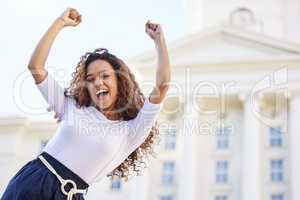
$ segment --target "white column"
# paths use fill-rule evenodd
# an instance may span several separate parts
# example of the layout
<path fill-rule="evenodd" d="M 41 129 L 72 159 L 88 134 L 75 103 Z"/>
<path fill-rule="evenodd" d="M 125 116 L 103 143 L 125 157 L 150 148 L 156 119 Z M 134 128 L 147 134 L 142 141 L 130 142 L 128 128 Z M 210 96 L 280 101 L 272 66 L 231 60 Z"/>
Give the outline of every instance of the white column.
<path fill-rule="evenodd" d="M 254 102 L 250 98 L 245 100 L 244 105 L 244 124 L 242 136 L 242 152 L 241 156 L 242 164 L 242 187 L 241 185 L 242 190 L 241 192 L 242 200 L 261 200 L 261 192 L 260 157 L 260 122 L 257 118 L 254 113 L 255 112 L 254 107 Z"/>
<path fill-rule="evenodd" d="M 300 184 L 300 154 L 299 156 L 300 150 L 300 119 L 299 121 L 300 113 L 300 98 L 298 95 L 297 97 L 293 97 L 290 102 L 288 123 L 289 123 L 288 129 L 290 141 L 289 140 L 290 146 L 290 159 L 291 161 L 290 166 L 291 172 L 290 176 L 291 190 L 291 200 L 299 200 L 300 198 L 300 188 L 299 190 Z"/>
<path fill-rule="evenodd" d="M 181 138 L 182 142 L 182 146 L 180 160 L 178 163 L 179 165 L 179 177 L 177 177 L 178 183 L 178 194 L 179 200 L 183 200 L 187 199 L 192 200 L 200 199 L 196 197 L 197 184 L 196 183 L 196 164 L 195 138 L 194 122 L 194 116 L 193 112 L 192 103 L 188 102 L 186 106 L 185 114 L 183 117 L 182 137 Z"/>

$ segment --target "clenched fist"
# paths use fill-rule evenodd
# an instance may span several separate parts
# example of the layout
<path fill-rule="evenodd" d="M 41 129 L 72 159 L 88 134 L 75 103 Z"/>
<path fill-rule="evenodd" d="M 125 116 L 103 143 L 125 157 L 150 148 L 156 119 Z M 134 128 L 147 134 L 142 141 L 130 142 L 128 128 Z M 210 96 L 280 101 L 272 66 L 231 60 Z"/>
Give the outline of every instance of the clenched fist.
<path fill-rule="evenodd" d="M 146 24 L 145 25 L 145 31 L 150 37 L 151 38 L 155 41 L 157 41 L 163 38 L 163 32 L 161 27 L 160 24 L 158 24 L 152 23 L 148 20 Z"/>
<path fill-rule="evenodd" d="M 72 8 L 67 8 L 61 15 L 59 18 L 63 23 L 64 26 L 77 26 L 82 21 L 82 17 L 81 15 L 76 9 Z"/>

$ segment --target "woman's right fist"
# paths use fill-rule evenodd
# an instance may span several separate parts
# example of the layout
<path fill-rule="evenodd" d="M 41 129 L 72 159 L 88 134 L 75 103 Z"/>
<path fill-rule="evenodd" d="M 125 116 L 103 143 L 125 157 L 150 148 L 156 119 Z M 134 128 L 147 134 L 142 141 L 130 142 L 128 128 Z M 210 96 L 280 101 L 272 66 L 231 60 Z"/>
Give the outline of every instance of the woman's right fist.
<path fill-rule="evenodd" d="M 76 9 L 72 8 L 68 8 L 61 14 L 62 15 L 58 18 L 63 21 L 64 26 L 77 26 L 82 21 L 82 17 Z"/>

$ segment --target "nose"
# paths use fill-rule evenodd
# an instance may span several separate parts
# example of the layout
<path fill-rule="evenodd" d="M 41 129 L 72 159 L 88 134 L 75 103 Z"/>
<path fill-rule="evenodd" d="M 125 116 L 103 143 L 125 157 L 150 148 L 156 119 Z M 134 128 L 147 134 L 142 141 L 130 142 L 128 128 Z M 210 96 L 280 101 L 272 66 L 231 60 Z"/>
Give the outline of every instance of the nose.
<path fill-rule="evenodd" d="M 95 81 L 95 86 L 98 87 L 102 85 L 103 85 L 103 79 L 102 79 L 99 77 L 97 77 Z"/>

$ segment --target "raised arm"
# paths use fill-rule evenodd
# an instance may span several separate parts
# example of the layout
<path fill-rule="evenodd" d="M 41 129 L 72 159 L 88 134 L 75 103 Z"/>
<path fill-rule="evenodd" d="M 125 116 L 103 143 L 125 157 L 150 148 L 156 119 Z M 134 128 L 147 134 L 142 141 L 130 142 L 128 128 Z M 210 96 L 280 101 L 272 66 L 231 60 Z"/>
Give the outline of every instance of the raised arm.
<path fill-rule="evenodd" d="M 34 79 L 36 84 L 40 83 L 44 80 L 47 75 L 47 71 L 45 68 L 45 64 L 54 41 L 58 34 L 64 27 L 69 26 L 77 26 L 81 21 L 81 16 L 76 10 L 71 8 L 67 8 L 60 17 L 59 17 L 55 20 L 47 31 L 43 36 L 36 47 L 31 57 L 28 67 Z"/>
<path fill-rule="evenodd" d="M 45 64 L 49 54 L 52 45 L 59 32 L 66 26 L 77 26 L 81 21 L 81 16 L 75 9 L 69 8 L 64 11 L 62 15 L 56 19 L 44 35 L 39 42 L 32 55 L 29 63 L 28 67 L 35 81 L 36 85 L 40 91 L 42 95 L 48 104 L 48 111 L 53 110 L 58 118 L 62 119 L 68 104 L 67 103 L 68 98 L 65 98 L 64 92 L 64 88 L 60 86 L 56 80 L 49 74 L 45 68 Z"/>
<path fill-rule="evenodd" d="M 156 74 L 156 84 L 151 93 L 149 97 L 150 98 L 146 98 L 143 106 L 136 117 L 128 122 L 130 129 L 129 133 L 127 150 L 125 152 L 129 154 L 142 144 L 148 136 L 160 111 L 161 107 L 161 103 L 166 95 L 169 87 L 170 77 L 170 69 L 169 58 L 167 49 L 164 37 L 163 32 L 160 25 L 151 23 L 148 21 L 146 24 L 146 32 L 153 40 L 155 44 L 158 56 L 158 64 Z"/>
<path fill-rule="evenodd" d="M 151 103 L 155 103 L 156 104 L 161 103 L 166 95 L 167 92 L 169 87 L 170 77 L 170 65 L 168 52 L 164 36 L 163 31 L 160 25 L 159 24 L 155 24 L 148 21 L 146 24 L 146 32 L 153 40 L 155 44 L 156 49 L 158 58 L 158 64 L 156 74 L 156 84 L 151 93 L 149 99 Z"/>

